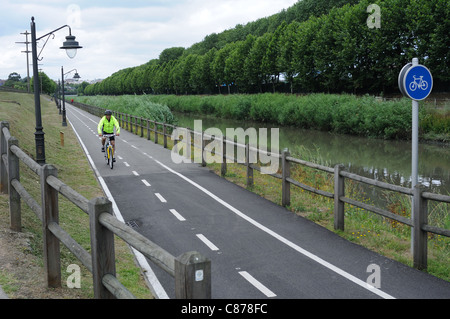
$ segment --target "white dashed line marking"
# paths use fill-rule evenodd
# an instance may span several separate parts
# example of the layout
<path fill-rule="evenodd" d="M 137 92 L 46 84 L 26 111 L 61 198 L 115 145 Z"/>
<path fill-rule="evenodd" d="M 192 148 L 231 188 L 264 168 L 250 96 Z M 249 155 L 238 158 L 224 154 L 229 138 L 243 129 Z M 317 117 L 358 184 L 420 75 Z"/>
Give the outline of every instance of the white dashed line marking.
<path fill-rule="evenodd" d="M 166 199 L 160 194 L 159 193 L 155 193 L 155 194 L 162 203 L 167 203 Z"/>
<path fill-rule="evenodd" d="M 149 182 L 144 179 L 144 180 L 141 181 L 143 182 L 145 186 L 150 187 L 151 185 Z"/>
<path fill-rule="evenodd" d="M 186 219 L 178 213 L 175 209 L 171 209 L 170 211 L 178 220 L 182 221 L 186 221 Z"/>
<path fill-rule="evenodd" d="M 213 251 L 217 251 L 220 249 L 216 246 L 203 235 L 201 234 L 197 234 L 196 236 L 204 243 Z"/>
<path fill-rule="evenodd" d="M 270 298 L 272 297 L 276 297 L 276 294 L 275 294 L 270 290 L 262 284 L 246 271 L 242 271 L 238 273 L 245 278 L 248 281 L 265 295 Z"/>

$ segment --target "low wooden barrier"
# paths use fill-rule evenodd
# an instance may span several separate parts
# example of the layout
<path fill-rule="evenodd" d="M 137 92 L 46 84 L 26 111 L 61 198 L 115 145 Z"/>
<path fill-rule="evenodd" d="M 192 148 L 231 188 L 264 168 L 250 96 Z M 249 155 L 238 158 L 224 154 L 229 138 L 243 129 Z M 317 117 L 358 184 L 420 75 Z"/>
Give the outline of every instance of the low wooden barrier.
<path fill-rule="evenodd" d="M 175 292 L 176 298 L 185 299 L 204 299 L 211 298 L 211 261 L 197 252 L 188 252 L 178 257 L 172 255 L 117 219 L 113 214 L 112 203 L 107 198 L 101 197 L 88 200 L 57 178 L 57 169 L 51 165 L 40 166 L 22 150 L 18 147 L 18 140 L 10 134 L 8 122 L 0 122 L 0 192 L 9 195 L 10 226 L 12 230 L 20 232 L 22 228 L 21 223 L 21 200 L 25 202 L 42 222 L 43 240 L 43 255 L 47 286 L 54 288 L 61 287 L 60 243 L 64 244 L 93 275 L 94 296 L 99 299 L 122 298 L 127 299 L 135 297 L 116 279 L 114 240 L 114 235 L 118 236 L 172 276 L 175 280 Z M 58 197 L 60 193 L 89 216 L 90 222 L 91 254 L 73 239 L 59 224 L 59 212 Z M 40 177 L 41 199 L 41 205 L 31 196 L 20 182 L 20 160 Z"/>

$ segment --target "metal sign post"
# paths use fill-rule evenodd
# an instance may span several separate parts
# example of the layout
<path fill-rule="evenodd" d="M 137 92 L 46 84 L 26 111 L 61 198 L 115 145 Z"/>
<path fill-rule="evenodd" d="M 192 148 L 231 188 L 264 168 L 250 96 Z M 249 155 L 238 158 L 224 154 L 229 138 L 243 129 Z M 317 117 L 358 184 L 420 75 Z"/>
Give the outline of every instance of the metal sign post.
<path fill-rule="evenodd" d="M 413 58 L 412 62 L 404 66 L 399 75 L 398 83 L 400 91 L 403 95 L 412 99 L 412 176 L 411 174 L 412 182 L 412 188 L 414 189 L 418 183 L 418 160 L 419 156 L 418 152 L 419 148 L 419 139 L 418 135 L 419 127 L 419 101 L 426 99 L 431 93 L 433 85 L 433 79 L 430 71 L 424 66 L 419 64 L 418 58 Z M 411 251 L 413 251 L 413 246 L 414 238 L 413 230 L 411 230 Z M 411 209 L 411 218 L 414 219 L 413 203 Z"/>

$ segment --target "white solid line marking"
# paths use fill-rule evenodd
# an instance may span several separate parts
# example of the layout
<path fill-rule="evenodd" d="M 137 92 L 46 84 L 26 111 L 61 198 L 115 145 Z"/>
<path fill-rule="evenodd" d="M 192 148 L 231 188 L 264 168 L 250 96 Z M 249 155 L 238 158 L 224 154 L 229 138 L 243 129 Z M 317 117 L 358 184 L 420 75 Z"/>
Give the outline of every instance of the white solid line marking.
<path fill-rule="evenodd" d="M 135 171 L 131 172 L 136 176 L 139 176 L 139 174 Z"/>
<path fill-rule="evenodd" d="M 145 184 L 143 185 L 146 185 L 148 187 L 152 186 L 151 185 L 149 182 L 144 179 L 144 180 L 141 181 Z"/>
<path fill-rule="evenodd" d="M 220 249 L 216 246 L 203 235 L 201 234 L 197 234 L 196 236 L 207 245 L 210 249 L 214 251 L 218 251 Z"/>
<path fill-rule="evenodd" d="M 178 220 L 182 221 L 186 221 L 187 220 L 174 209 L 170 209 L 170 211 Z"/>
<path fill-rule="evenodd" d="M 246 271 L 242 271 L 238 273 L 245 278 L 248 281 L 265 295 L 270 298 L 272 297 L 276 297 L 276 294 L 275 294 L 270 290 L 262 284 L 247 272 Z"/>
<path fill-rule="evenodd" d="M 159 199 L 162 203 L 167 203 L 166 199 L 160 194 L 159 193 L 155 193 L 155 194 Z"/>

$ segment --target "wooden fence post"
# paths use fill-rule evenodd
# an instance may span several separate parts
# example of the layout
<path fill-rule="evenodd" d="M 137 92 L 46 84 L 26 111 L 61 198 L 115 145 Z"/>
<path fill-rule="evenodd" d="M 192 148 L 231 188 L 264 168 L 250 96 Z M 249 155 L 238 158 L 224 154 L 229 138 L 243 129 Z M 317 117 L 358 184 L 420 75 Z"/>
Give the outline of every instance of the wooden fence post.
<path fill-rule="evenodd" d="M 282 155 L 282 206 L 286 207 L 290 205 L 290 184 L 287 180 L 287 178 L 290 178 L 290 162 L 286 160 L 288 159 L 286 158 L 290 156 L 290 152 L 287 148 L 283 150 Z"/>
<path fill-rule="evenodd" d="M 413 253 L 414 267 L 421 270 L 427 269 L 427 231 L 422 230 L 422 226 L 428 223 L 428 204 L 427 199 L 422 198 L 422 194 L 424 190 L 419 184 L 413 189 L 413 209 L 414 213 L 413 220 L 413 234 L 414 232 L 413 241 Z"/>
<path fill-rule="evenodd" d="M 144 118 L 140 117 L 140 121 L 141 133 L 140 137 L 142 138 L 144 135 L 144 130 L 143 119 Z"/>
<path fill-rule="evenodd" d="M 56 288 L 61 287 L 61 276 L 60 253 L 60 244 L 59 240 L 49 229 L 49 223 L 59 223 L 58 192 L 46 182 L 48 176 L 53 176 L 57 177 L 57 169 L 51 165 L 44 165 L 41 170 L 40 185 L 41 183 L 42 212 L 43 224 L 42 222 L 43 234 L 43 251 L 45 270 L 46 274 L 47 286 L 51 288 Z"/>
<path fill-rule="evenodd" d="M 8 147 L 6 139 L 3 133 L 3 128 L 7 127 L 9 131 L 9 122 L 3 121 L 2 121 L 0 125 L 0 192 L 3 194 L 8 194 L 8 176 L 6 163 L 3 160 L 3 155 L 7 156 L 8 152 Z"/>
<path fill-rule="evenodd" d="M 334 226 L 335 230 L 340 230 L 344 231 L 344 213 L 345 211 L 344 202 L 340 200 L 340 196 L 341 197 L 345 196 L 345 184 L 344 177 L 339 174 L 344 169 L 344 165 L 335 165 L 334 178 Z"/>
<path fill-rule="evenodd" d="M 150 123 L 149 119 L 146 119 L 147 127 L 147 140 L 150 140 Z"/>
<path fill-rule="evenodd" d="M 138 117 L 136 116 L 134 117 L 135 121 L 135 135 L 138 135 Z"/>
<path fill-rule="evenodd" d="M 10 150 L 12 145 L 18 146 L 18 140 L 14 137 L 10 137 L 7 142 L 8 174 L 9 203 L 10 215 L 10 228 L 14 231 L 21 232 L 21 200 L 20 195 L 12 185 L 11 183 L 14 179 L 20 181 L 20 174 L 19 170 L 20 164 L 19 158 Z"/>
<path fill-rule="evenodd" d="M 111 214 L 112 216 L 112 204 L 107 198 L 95 198 L 88 202 L 88 210 L 90 221 L 91 243 L 92 269 L 94 289 L 94 297 L 97 299 L 115 299 L 114 295 L 110 293 L 102 283 L 103 277 L 107 274 L 116 275 L 115 265 L 114 234 L 99 223 L 99 216 L 104 213 Z"/>
<path fill-rule="evenodd" d="M 155 144 L 158 144 L 158 134 L 157 127 L 157 123 L 155 120 L 154 125 L 154 132 L 155 136 L 154 140 Z"/>
<path fill-rule="evenodd" d="M 197 252 L 188 252 L 175 259 L 175 293 L 177 299 L 211 299 L 211 261 Z"/>
<path fill-rule="evenodd" d="M 202 167 L 206 167 L 206 159 L 207 155 L 205 151 L 206 142 L 204 138 L 204 131 L 202 131 L 201 134 L 201 145 L 200 143 L 201 149 L 201 163 Z M 195 132 L 194 135 L 195 137 Z M 195 152 L 194 153 L 195 155 Z"/>
<path fill-rule="evenodd" d="M 163 123 L 163 134 L 164 148 L 168 149 L 167 148 L 168 146 L 167 143 L 167 130 L 166 123 Z"/>
<path fill-rule="evenodd" d="M 221 172 L 221 176 L 223 177 L 226 175 L 227 171 L 227 156 L 226 147 L 227 145 L 226 140 L 226 136 L 222 136 L 222 155 Z"/>
<path fill-rule="evenodd" d="M 250 145 L 248 142 L 245 147 L 245 151 L 246 161 L 245 159 L 246 167 L 246 171 L 247 181 L 246 183 L 248 188 L 254 185 L 254 178 L 253 169 L 251 166 L 251 160 L 250 151 L 251 153 Z"/>

